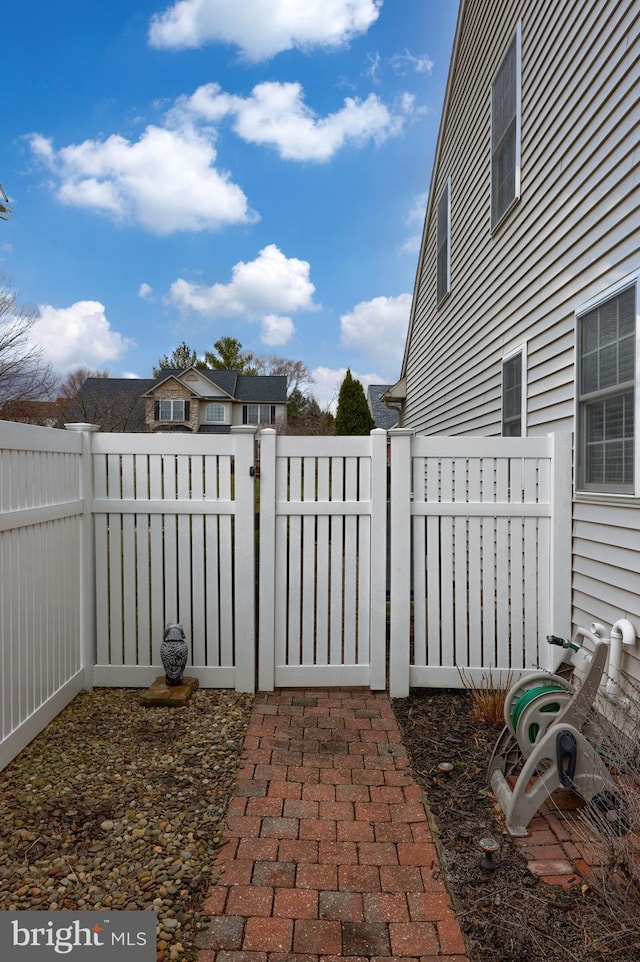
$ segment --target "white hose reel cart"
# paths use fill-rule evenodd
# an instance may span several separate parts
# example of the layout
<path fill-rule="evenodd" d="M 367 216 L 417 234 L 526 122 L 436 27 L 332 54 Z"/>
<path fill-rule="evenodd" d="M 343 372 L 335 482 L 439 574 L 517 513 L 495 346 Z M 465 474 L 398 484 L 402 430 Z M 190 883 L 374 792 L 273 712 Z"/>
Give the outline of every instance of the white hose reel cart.
<path fill-rule="evenodd" d="M 583 677 L 580 685 L 560 675 L 540 670 L 519 680 L 509 691 L 504 707 L 505 727 L 498 739 L 489 765 L 488 781 L 505 816 L 507 829 L 512 836 L 528 836 L 527 827 L 538 809 L 557 788 L 570 788 L 621 832 L 626 829 L 626 820 L 608 768 L 599 751 L 597 735 L 592 725 L 592 710 L 601 682 L 609 651 L 608 643 L 586 629 L 578 627 L 572 643 L 550 635 L 546 640 L 567 650 L 563 663 L 572 666 L 576 676 L 579 663 Z M 588 652 L 579 642 L 590 640 L 592 651 Z"/>

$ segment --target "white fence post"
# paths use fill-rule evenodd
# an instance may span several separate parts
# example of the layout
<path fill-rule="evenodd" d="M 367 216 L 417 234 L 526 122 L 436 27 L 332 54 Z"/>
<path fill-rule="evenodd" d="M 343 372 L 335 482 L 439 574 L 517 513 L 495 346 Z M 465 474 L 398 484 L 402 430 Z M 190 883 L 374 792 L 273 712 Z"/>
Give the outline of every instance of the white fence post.
<path fill-rule="evenodd" d="M 80 582 L 79 586 L 80 608 L 80 642 L 82 665 L 84 676 L 83 688 L 87 691 L 91 691 L 93 687 L 93 674 L 96 656 L 95 643 L 95 557 L 94 534 L 92 506 L 93 492 L 92 435 L 100 429 L 98 425 L 80 422 L 65 424 L 65 430 L 82 433 L 82 452 L 80 462 L 80 493 L 83 503 L 80 542 Z"/>
<path fill-rule="evenodd" d="M 371 433 L 371 586 L 370 601 L 371 605 L 370 622 L 370 689 L 383 691 L 386 687 L 386 659 L 387 545 L 387 432 L 382 429 L 373 429 Z"/>
<path fill-rule="evenodd" d="M 550 565 L 549 608 L 549 632 L 564 638 L 570 638 L 572 623 L 572 435 L 567 432 L 549 434 L 552 449 Z M 557 669 L 563 650 L 548 645 L 548 668 L 552 671 Z"/>
<path fill-rule="evenodd" d="M 277 435 L 274 429 L 265 429 L 260 432 L 260 527 L 259 550 L 259 624 L 258 689 L 262 691 L 273 691 L 275 686 L 275 529 L 276 507 L 276 457 Z"/>
<path fill-rule="evenodd" d="M 414 431 L 401 428 L 389 431 L 391 439 L 391 530 L 390 560 L 391 574 L 390 604 L 391 608 L 389 693 L 392 698 L 407 697 L 409 692 L 411 585 L 411 441 Z"/>
<path fill-rule="evenodd" d="M 234 479 L 235 523 L 235 595 L 236 599 L 234 616 L 235 622 L 235 664 L 236 692 L 255 692 L 255 577 L 255 519 L 254 504 L 255 482 L 255 427 L 247 425 L 231 427 L 236 442 Z"/>

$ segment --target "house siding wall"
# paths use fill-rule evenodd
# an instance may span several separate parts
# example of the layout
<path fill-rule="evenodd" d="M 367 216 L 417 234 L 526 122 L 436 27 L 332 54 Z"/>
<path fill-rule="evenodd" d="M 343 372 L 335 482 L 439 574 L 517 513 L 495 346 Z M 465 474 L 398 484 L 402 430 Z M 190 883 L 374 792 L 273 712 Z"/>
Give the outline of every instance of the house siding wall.
<path fill-rule="evenodd" d="M 527 344 L 526 434 L 574 429 L 575 309 L 640 268 L 638 213 L 640 206 L 640 105 L 637 94 L 640 77 L 640 10 L 633 0 L 546 0 L 466 0 L 461 11 L 455 58 L 443 117 L 414 295 L 414 305 L 403 372 L 408 395 L 402 424 L 424 434 L 498 435 L 501 430 L 501 363 L 506 352 L 518 344 Z M 628 616 L 640 635 L 640 504 L 635 499 L 578 499 L 574 505 L 574 622 L 612 622 Z M 491 81 L 520 20 L 522 45 L 521 197 L 492 234 L 490 224 Z M 451 294 L 436 308 L 436 202 L 449 176 L 451 180 Z M 639 658 L 634 671 L 640 677 Z"/>

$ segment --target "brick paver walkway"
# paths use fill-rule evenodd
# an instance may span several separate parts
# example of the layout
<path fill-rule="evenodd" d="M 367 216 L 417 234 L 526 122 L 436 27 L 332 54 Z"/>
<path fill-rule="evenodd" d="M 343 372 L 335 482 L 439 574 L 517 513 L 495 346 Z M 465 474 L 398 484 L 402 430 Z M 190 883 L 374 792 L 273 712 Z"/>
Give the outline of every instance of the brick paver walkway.
<path fill-rule="evenodd" d="M 198 962 L 328 962 L 338 958 L 356 960 L 383 958 L 421 962 L 468 962 L 465 946 L 444 882 L 420 790 L 412 776 L 388 695 L 363 689 L 299 690 L 257 694 L 245 743 L 243 761 L 228 812 L 226 841 L 216 861 L 222 876 L 209 893 L 204 910 L 213 917 L 209 928 L 198 937 Z"/>
<path fill-rule="evenodd" d="M 413 777 L 388 695 L 362 688 L 320 690 L 281 690 L 256 696 L 245 741 L 243 759 L 228 810 L 226 840 L 215 862 L 220 879 L 210 891 L 203 910 L 213 917 L 209 928 L 198 936 L 198 962 L 319 962 L 381 960 L 391 957 L 400 962 L 469 962 L 464 942 L 444 881 L 420 789 Z M 549 885 L 574 886 L 602 862 L 603 852 L 571 800 L 560 793 L 544 804 L 529 825 L 529 837 L 513 840 L 527 859 L 530 871 Z"/>

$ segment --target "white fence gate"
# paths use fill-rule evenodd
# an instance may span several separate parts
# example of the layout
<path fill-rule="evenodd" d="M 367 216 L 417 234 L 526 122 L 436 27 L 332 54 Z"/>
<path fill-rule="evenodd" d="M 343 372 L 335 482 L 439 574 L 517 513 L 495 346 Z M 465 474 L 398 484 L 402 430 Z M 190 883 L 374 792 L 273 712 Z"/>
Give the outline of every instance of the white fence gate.
<path fill-rule="evenodd" d="M 412 685 L 461 686 L 460 670 L 470 680 L 531 670 L 549 661 L 539 642 L 550 632 L 567 636 L 571 629 L 571 446 L 569 438 L 422 438 L 405 431 L 375 431 L 363 438 L 296 438 L 260 432 L 259 565 L 256 565 L 255 429 L 234 427 L 230 436 L 99 434 L 80 424 L 75 434 L 0 421 L 0 768 L 12 757 L 83 687 L 94 685 L 147 686 L 162 669 L 159 652 L 165 625 L 182 622 L 191 647 L 187 670 L 204 685 L 250 691 L 281 686 L 367 685 L 403 697 Z"/>
<path fill-rule="evenodd" d="M 496 682 L 548 664 L 554 656 L 544 638 L 551 632 L 568 638 L 571 630 L 571 437 L 559 434 L 536 438 L 415 437 L 410 431 L 391 431 L 391 575 L 390 692 L 397 697 L 407 695 L 410 686 L 453 687 L 486 681 L 489 668 Z"/>
<path fill-rule="evenodd" d="M 255 617 L 254 428 L 238 427 L 228 436 L 97 434 L 92 439 L 94 486 L 96 653 L 93 681 L 95 685 L 146 686 L 162 671 L 160 648 L 166 624 L 182 623 L 190 648 L 187 673 L 196 675 L 203 686 L 255 690 Z"/>
<path fill-rule="evenodd" d="M 283 686 L 310 685 L 365 685 L 382 690 L 386 683 L 386 519 L 387 511 L 386 432 L 376 429 L 368 437 L 287 437 L 268 430 L 261 433 L 259 687 L 265 690 Z"/>

